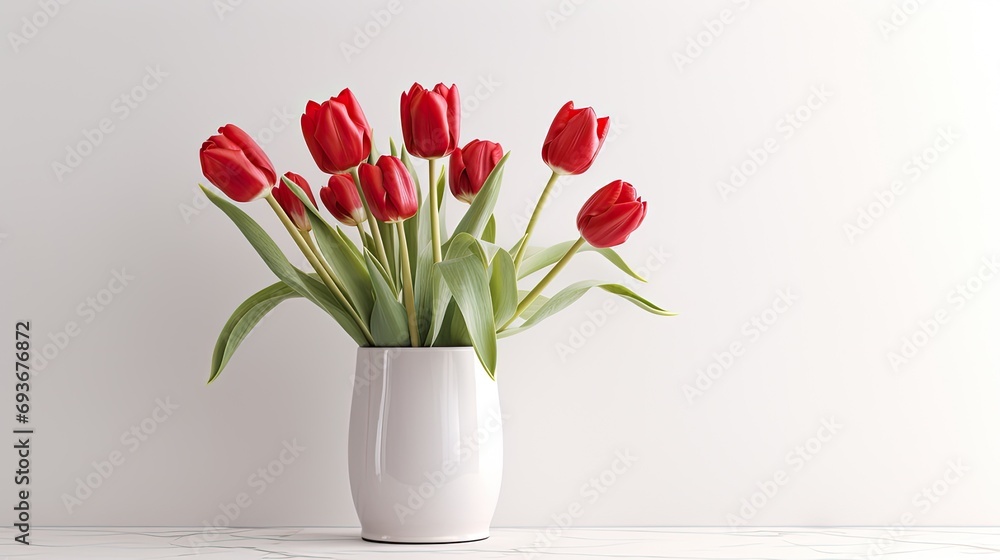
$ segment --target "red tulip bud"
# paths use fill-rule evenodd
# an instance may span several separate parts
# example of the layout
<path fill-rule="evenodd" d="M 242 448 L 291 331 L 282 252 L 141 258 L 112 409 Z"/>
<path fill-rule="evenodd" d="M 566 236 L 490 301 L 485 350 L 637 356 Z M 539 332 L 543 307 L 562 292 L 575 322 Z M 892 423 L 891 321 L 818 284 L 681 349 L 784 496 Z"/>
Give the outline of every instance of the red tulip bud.
<path fill-rule="evenodd" d="M 305 206 L 301 201 L 284 182 L 280 182 L 273 188 L 272 193 L 280 206 L 299 230 L 304 232 L 312 230 Z M 285 172 L 284 177 L 297 185 L 303 190 L 314 206 L 316 202 L 308 182 L 301 176 L 292 172 Z"/>
<path fill-rule="evenodd" d="M 359 165 L 359 178 L 365 198 L 374 217 L 383 222 L 395 222 L 407 219 L 416 214 L 418 206 L 415 184 L 408 170 L 399 158 L 383 155 L 378 160 L 376 165 L 364 164 Z"/>
<path fill-rule="evenodd" d="M 542 147 L 542 158 L 552 171 L 561 175 L 570 175 L 581 174 L 591 167 L 609 131 L 609 117 L 597 118 L 595 111 L 591 107 L 574 109 L 573 101 L 569 101 L 559 110 L 550 127 Z"/>
<path fill-rule="evenodd" d="M 630 183 L 616 180 L 601 188 L 584 204 L 577 217 L 577 226 L 583 238 L 593 246 L 598 248 L 611 247 L 624 243 L 632 232 L 640 225 L 646 214 L 646 203 L 636 196 L 636 192 Z"/>
<path fill-rule="evenodd" d="M 301 126 L 306 144 L 320 170 L 331 174 L 348 171 L 367 159 L 371 150 L 371 128 L 361 108 L 350 89 L 344 89 L 339 95 L 321 103 L 309 101 L 301 118 Z"/>
<path fill-rule="evenodd" d="M 228 124 L 218 129 L 219 134 L 212 136 L 201 145 L 200 158 L 203 173 L 208 180 L 230 198 L 238 202 L 248 202 L 266 195 L 277 180 L 272 163 L 257 143 L 243 130 L 232 124 Z"/>
<path fill-rule="evenodd" d="M 482 188 L 486 180 L 503 156 L 502 147 L 496 142 L 476 140 L 470 142 L 463 148 L 454 150 L 449 161 L 449 179 L 451 192 L 457 199 L 470 204 Z"/>
<path fill-rule="evenodd" d="M 402 94 L 400 108 L 404 142 L 409 153 L 425 159 L 432 159 L 447 156 L 456 149 L 459 137 L 461 107 L 457 88 L 454 84 L 449 88 L 439 83 L 431 90 L 427 90 L 415 82 L 410 90 Z"/>
<path fill-rule="evenodd" d="M 356 226 L 364 222 L 367 217 L 359 194 L 351 174 L 342 173 L 331 176 L 327 185 L 319 190 L 320 200 L 338 221 L 349 226 Z"/>

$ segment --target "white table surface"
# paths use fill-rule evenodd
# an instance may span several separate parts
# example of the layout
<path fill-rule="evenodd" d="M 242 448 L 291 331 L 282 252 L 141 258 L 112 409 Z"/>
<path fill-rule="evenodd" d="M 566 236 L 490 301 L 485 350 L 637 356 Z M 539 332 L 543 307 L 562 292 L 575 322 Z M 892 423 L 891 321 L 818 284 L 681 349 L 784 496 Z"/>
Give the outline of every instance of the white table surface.
<path fill-rule="evenodd" d="M 432 558 L 537 559 L 592 559 L 609 558 L 642 559 L 866 559 L 905 560 L 922 559 L 945 560 L 960 558 L 1000 558 L 1000 528 L 926 528 L 901 530 L 889 528 L 626 528 L 548 529 L 552 538 L 545 540 L 544 529 L 524 528 L 493 529 L 490 539 L 472 543 L 445 545 L 387 545 L 361 541 L 358 528 L 282 528 L 224 529 L 205 533 L 199 528 L 32 528 L 29 547 L 14 543 L 14 532 L 9 528 L 0 529 L 0 559 L 28 558 L 61 559 L 83 558 L 130 559 L 206 558 L 210 560 L 277 559 L 428 559 Z"/>

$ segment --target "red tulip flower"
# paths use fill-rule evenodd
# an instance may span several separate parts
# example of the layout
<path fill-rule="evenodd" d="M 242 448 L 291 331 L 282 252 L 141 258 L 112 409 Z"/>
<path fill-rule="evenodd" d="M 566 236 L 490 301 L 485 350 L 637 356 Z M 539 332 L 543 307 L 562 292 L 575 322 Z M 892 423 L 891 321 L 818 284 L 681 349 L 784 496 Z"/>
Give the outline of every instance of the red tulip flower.
<path fill-rule="evenodd" d="M 360 183 L 371 212 L 377 220 L 388 223 L 402 221 L 416 214 L 418 206 L 415 184 L 408 170 L 399 158 L 383 154 L 375 165 L 361 164 L 359 168 Z"/>
<path fill-rule="evenodd" d="M 301 201 L 284 182 L 280 182 L 271 190 L 274 197 L 282 209 L 298 229 L 303 232 L 312 230 L 305 206 Z M 298 186 L 303 190 L 314 206 L 316 202 L 308 182 L 301 176 L 292 172 L 286 172 L 283 176 Z"/>
<path fill-rule="evenodd" d="M 609 131 L 609 117 L 597 118 L 595 111 L 590 107 L 575 109 L 572 101 L 569 101 L 559 110 L 550 127 L 542 147 L 542 158 L 552 171 L 561 175 L 574 175 L 583 173 L 591 167 Z"/>
<path fill-rule="evenodd" d="M 593 246 L 600 248 L 617 246 L 625 242 L 629 236 L 642 222 L 646 214 L 646 203 L 638 197 L 632 185 L 619 179 L 601 188 L 584 204 L 577 217 L 577 226 L 582 237 Z"/>
<path fill-rule="evenodd" d="M 270 160 L 257 143 L 243 130 L 232 124 L 228 124 L 218 129 L 219 134 L 211 136 L 201 145 L 200 158 L 203 173 L 207 179 L 227 196 L 237 202 L 248 202 L 267 195 L 270 188 L 277 182 L 277 175 Z"/>
<path fill-rule="evenodd" d="M 449 88 L 439 83 L 431 90 L 427 90 L 415 82 L 410 90 L 402 94 L 400 108 L 404 142 L 408 152 L 423 159 L 434 159 L 450 155 L 458 146 L 461 108 L 457 86 L 453 85 Z"/>
<path fill-rule="evenodd" d="M 502 147 L 496 142 L 477 140 L 470 141 L 464 148 L 454 150 L 449 161 L 449 180 L 451 192 L 457 199 L 470 204 L 482 188 L 486 180 L 503 156 Z"/>
<path fill-rule="evenodd" d="M 321 103 L 309 101 L 301 118 L 301 126 L 306 144 L 318 167 L 323 171 L 330 174 L 348 171 L 367 159 L 371 150 L 371 128 L 357 100 L 349 89 L 344 89 L 339 95 Z"/>
<path fill-rule="evenodd" d="M 319 190 L 320 200 L 338 221 L 349 226 L 357 226 L 367 219 L 363 204 L 351 174 L 342 173 L 331 176 L 327 185 Z"/>

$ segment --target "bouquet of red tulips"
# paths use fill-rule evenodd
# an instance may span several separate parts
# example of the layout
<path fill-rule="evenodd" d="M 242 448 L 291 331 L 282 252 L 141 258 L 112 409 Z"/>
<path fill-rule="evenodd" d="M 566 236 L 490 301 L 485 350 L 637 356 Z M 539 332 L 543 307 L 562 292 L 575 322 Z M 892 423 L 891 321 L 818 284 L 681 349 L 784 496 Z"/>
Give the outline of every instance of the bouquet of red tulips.
<path fill-rule="evenodd" d="M 267 201 L 313 269 L 310 273 L 293 266 L 274 241 L 240 208 L 202 186 L 209 199 L 230 217 L 279 280 L 241 303 L 224 327 L 215 348 L 209 382 L 216 378 L 247 334 L 265 314 L 287 298 L 304 297 L 325 310 L 360 346 L 472 346 L 491 378 L 497 366 L 497 338 L 523 332 L 572 303 L 593 287 L 618 295 L 653 314 L 672 315 L 624 286 L 600 281 L 577 281 L 548 298 L 541 294 L 579 250 L 594 250 L 627 274 L 642 280 L 611 248 L 624 242 L 646 217 L 646 206 L 630 183 L 616 180 L 594 192 L 577 216 L 578 239 L 542 249 L 528 245 L 549 193 L 560 175 L 584 174 L 595 160 L 609 129 L 609 117 L 598 118 L 592 108 L 577 108 L 569 101 L 557 112 L 542 146 L 542 159 L 552 171 L 523 234 L 509 250 L 496 244 L 496 224 L 493 214 L 508 156 L 498 143 L 476 139 L 459 148 L 460 106 L 458 89 L 440 84 L 430 91 L 415 83 L 401 98 L 402 147 L 390 139 L 390 154 L 378 155 L 365 114 L 350 89 L 321 103 L 309 101 L 300 120 L 305 142 L 319 169 L 330 177 L 319 191 L 319 201 L 347 231 L 324 219 L 308 181 L 292 171 L 279 177 L 267 155 L 246 132 L 229 123 L 204 142 L 199 153 L 204 176 L 230 199 L 241 204 L 262 198 Z M 439 218 L 447 178 L 451 193 L 469 208 L 450 234 Z M 518 280 L 543 269 L 549 270 L 529 291 L 519 291 Z M 412 157 L 427 161 L 426 195 L 423 191 Z M 441 158 L 448 158 L 448 173 L 438 169 Z"/>

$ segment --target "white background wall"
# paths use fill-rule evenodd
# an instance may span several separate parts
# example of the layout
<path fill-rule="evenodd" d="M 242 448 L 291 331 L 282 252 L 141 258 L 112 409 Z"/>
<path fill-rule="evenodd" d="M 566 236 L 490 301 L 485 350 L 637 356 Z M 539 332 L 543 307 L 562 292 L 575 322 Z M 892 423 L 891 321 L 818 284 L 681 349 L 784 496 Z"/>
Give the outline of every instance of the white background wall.
<path fill-rule="evenodd" d="M 31 319 L 36 352 L 52 341 L 33 381 L 33 505 L 36 523 L 50 525 L 203 525 L 243 491 L 253 498 L 232 525 L 354 525 L 345 454 L 354 346 L 323 313 L 300 300 L 282 305 L 261 324 L 216 384 L 205 386 L 214 338 L 234 306 L 273 278 L 229 221 L 197 194 L 199 144 L 220 125 L 232 121 L 258 136 L 278 167 L 321 182 L 296 123 L 306 101 L 354 89 L 385 151 L 389 134 L 399 138 L 398 98 L 413 81 L 458 83 L 466 103 L 463 139 L 490 138 L 513 152 L 498 212 L 501 241 L 511 243 L 548 174 L 538 153 L 551 116 L 569 98 L 613 117 L 618 126 L 591 171 L 561 188 L 535 238 L 540 243 L 571 239 L 576 210 L 595 188 L 619 176 L 633 182 L 650 204 L 648 220 L 621 252 L 634 263 L 648 263 L 649 284 L 638 289 L 681 315 L 667 320 L 620 305 L 600 323 L 607 296 L 593 294 L 528 335 L 503 341 L 498 379 L 507 417 L 505 479 L 495 525 L 545 525 L 578 501 L 584 510 L 576 525 L 724 525 L 737 518 L 754 525 L 996 524 L 1000 522 L 999 276 L 981 264 L 1000 255 L 996 168 L 1000 125 L 1000 7 L 990 2 L 862 2 L 531 2 L 509 3 L 248 1 L 220 13 L 223 2 L 73 1 L 48 18 L 37 15 L 44 1 L 0 3 L 4 68 L 0 248 L 4 333 L 19 319 Z M 87 498 L 67 509 L 66 497 L 115 451 L 125 459 Z M 247 477 L 279 457 L 285 441 L 305 449 L 265 488 Z M 53 170 L 105 118 L 113 128 L 68 173 Z M 734 193 L 722 196 L 718 185 L 764 145 L 773 150 Z M 636 458 L 595 501 L 585 485 L 611 466 L 618 451 Z M 578 257 L 565 279 L 622 276 L 593 255 Z M 132 279 L 98 312 L 87 306 L 122 271 Z M 280 227 L 262 202 L 248 209 L 291 252 Z M 906 338 L 922 345 L 906 363 L 893 368 L 888 353 L 901 352 Z M 145 420 L 156 432 L 138 443 L 121 436 Z M 160 424 L 149 420 L 161 399 L 179 407 Z M 11 376 L 3 382 L 5 421 L 13 425 Z M 753 495 L 776 476 L 785 482 L 769 499 Z M 919 326 L 937 313 L 948 320 L 926 337 Z M 755 316 L 774 321 L 764 333 L 745 325 Z M 774 305 L 779 290 L 791 292 L 793 305 Z M 22 17 L 46 22 L 33 36 Z M 4 500 L 13 500 L 12 477 L 5 476 Z M 892 202 L 882 193 L 900 181 Z M 130 108 L 120 96 L 143 97 Z M 921 169 L 911 158 L 935 159 Z"/>

